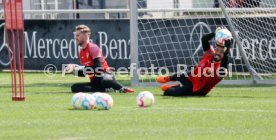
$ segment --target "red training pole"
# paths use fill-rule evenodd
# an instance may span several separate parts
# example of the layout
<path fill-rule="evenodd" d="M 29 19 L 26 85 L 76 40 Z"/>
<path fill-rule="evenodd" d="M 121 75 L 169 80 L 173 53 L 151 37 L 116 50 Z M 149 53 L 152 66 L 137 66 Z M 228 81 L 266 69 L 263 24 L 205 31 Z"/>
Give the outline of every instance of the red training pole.
<path fill-rule="evenodd" d="M 11 61 L 10 65 L 12 84 L 12 100 L 15 101 L 23 101 L 25 100 L 24 89 L 24 24 L 23 15 L 22 0 L 5 0 L 4 3 L 5 21 L 6 27 L 5 31 L 6 35 L 7 47 L 11 48 L 12 52 L 9 51 L 9 58 Z M 21 32 L 21 36 L 20 38 L 20 33 L 18 32 Z M 19 92 L 18 90 L 19 87 Z"/>

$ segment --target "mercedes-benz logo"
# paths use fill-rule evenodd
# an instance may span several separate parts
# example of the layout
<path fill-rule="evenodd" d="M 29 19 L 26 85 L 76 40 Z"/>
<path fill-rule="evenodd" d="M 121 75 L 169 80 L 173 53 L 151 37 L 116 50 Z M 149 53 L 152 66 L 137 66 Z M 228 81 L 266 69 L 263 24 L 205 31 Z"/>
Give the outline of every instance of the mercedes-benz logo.
<path fill-rule="evenodd" d="M 206 23 L 202 22 L 197 22 L 199 23 L 195 24 L 190 34 L 190 46 L 194 46 L 198 45 L 197 46 L 194 52 L 191 57 L 195 65 L 196 64 L 197 66 L 198 62 L 195 58 L 199 56 L 197 55 L 202 48 L 202 46 L 201 39 L 204 33 L 204 29 L 207 29 L 210 34 L 211 30 L 210 28 Z M 194 35 L 195 36 L 199 36 L 197 37 L 201 40 L 196 40 L 199 41 L 200 43 L 195 45 L 195 40 L 193 40 Z M 199 28 L 199 33 L 198 31 Z"/>
<path fill-rule="evenodd" d="M 5 23 L 3 23 L 0 25 L 0 29 L 3 28 L 3 41 L 1 46 L 0 47 L 0 52 L 1 52 L 5 49 L 6 49 L 10 52 L 8 53 L 11 53 L 11 60 L 10 58 L 8 62 L 5 62 L 0 59 L 0 64 L 4 66 L 8 66 L 13 58 L 13 52 L 12 51 L 8 46 L 6 42 L 5 26 Z"/>

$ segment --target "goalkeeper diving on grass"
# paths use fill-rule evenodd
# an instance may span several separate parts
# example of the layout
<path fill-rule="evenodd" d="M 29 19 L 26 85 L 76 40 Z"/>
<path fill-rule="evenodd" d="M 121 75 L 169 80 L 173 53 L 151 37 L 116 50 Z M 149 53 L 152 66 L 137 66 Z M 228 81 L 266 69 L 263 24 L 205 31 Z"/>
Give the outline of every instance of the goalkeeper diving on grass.
<path fill-rule="evenodd" d="M 115 80 L 115 78 L 108 65 L 100 49 L 97 45 L 90 42 L 90 37 L 91 31 L 89 27 L 85 25 L 78 25 L 75 29 L 75 38 L 77 43 L 81 49 L 80 50 L 80 62 L 81 66 L 80 66 L 76 64 L 68 64 L 66 68 L 65 69 L 65 73 L 72 73 L 80 77 L 84 77 L 88 75 L 90 79 L 90 82 L 84 83 L 77 83 L 72 85 L 71 87 L 71 91 L 74 92 L 104 92 L 109 91 L 109 89 L 117 90 L 118 91 L 122 93 L 129 93 L 134 92 L 134 90 L 130 88 L 124 87 L 119 83 Z"/>
<path fill-rule="evenodd" d="M 216 86 L 228 73 L 227 66 L 228 68 L 228 57 L 232 43 L 232 35 L 230 31 L 224 27 L 218 27 L 215 32 L 207 34 L 201 38 L 201 41 L 204 53 L 200 61 L 196 67 L 189 72 L 183 73 L 179 73 L 169 76 L 165 76 L 161 75 L 157 77 L 156 81 L 160 83 L 165 83 L 169 82 L 176 81 L 180 82 L 182 84 L 164 84 L 160 87 L 164 92 L 164 96 L 206 96 L 210 92 L 212 88 Z M 209 41 L 214 38 L 215 37 L 216 46 L 215 48 L 211 45 L 210 45 Z"/>

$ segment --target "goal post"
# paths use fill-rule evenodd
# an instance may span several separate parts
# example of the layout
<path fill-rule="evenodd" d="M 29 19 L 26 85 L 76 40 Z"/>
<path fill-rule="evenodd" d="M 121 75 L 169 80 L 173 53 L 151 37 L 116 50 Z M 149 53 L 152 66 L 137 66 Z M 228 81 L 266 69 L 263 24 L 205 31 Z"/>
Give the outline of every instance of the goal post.
<path fill-rule="evenodd" d="M 136 65 L 134 66 L 138 67 L 138 33 L 138 15 L 137 0 L 131 0 L 129 1 L 130 7 L 130 29 L 131 47 L 131 65 Z M 139 77 L 136 68 L 133 68 L 130 70 L 131 74 L 131 85 L 134 86 L 138 86 L 139 84 Z"/>
<path fill-rule="evenodd" d="M 134 71 L 137 75 L 132 78 L 132 85 L 147 86 L 158 85 L 155 81 L 156 76 L 161 73 L 167 73 L 171 74 L 179 71 L 179 65 L 184 66 L 186 71 L 190 71 L 192 67 L 196 66 L 202 56 L 203 52 L 201 45 L 201 37 L 207 33 L 214 32 L 217 27 L 221 26 L 225 26 L 233 32 L 234 42 L 230 55 L 230 63 L 229 67 L 231 74 L 220 83 L 225 84 L 251 84 L 256 83 L 275 84 L 276 78 L 276 16 L 276 2 L 272 0 L 259 1 L 252 4 L 250 1 L 219 0 L 220 8 L 213 8 L 212 0 L 181 0 L 177 1 L 171 0 L 131 0 L 129 4 L 137 4 L 139 8 L 130 5 L 131 20 L 130 18 L 131 30 L 131 62 L 136 64 L 139 70 Z M 157 68 L 152 71 L 145 71 L 143 68 L 148 70 L 153 66 Z M 215 45 L 214 39 L 210 44 Z M 165 67 L 167 71 L 164 71 Z"/>

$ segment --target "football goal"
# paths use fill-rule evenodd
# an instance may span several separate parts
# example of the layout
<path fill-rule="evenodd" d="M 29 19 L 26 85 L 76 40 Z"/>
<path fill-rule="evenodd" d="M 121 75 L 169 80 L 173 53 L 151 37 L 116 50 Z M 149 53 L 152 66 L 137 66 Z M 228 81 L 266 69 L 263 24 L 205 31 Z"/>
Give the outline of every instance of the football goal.
<path fill-rule="evenodd" d="M 152 85 L 156 85 L 155 78 L 158 73 L 167 74 L 175 73 L 181 71 L 189 72 L 192 67 L 196 66 L 203 54 L 201 43 L 201 37 L 208 33 L 214 32 L 217 27 L 221 26 L 225 26 L 233 33 L 234 41 L 230 56 L 230 63 L 228 67 L 230 72 L 228 76 L 224 78 L 222 84 L 271 84 L 276 83 L 276 0 L 247 0 L 243 1 L 235 0 L 218 0 L 217 3 L 213 3 L 213 0 L 146 0 L 133 0 L 130 5 L 131 43 L 131 54 L 132 52 L 131 62 L 136 64 L 139 69 L 133 70 L 132 85 L 138 85 L 143 86 Z M 215 46 L 214 40 L 210 43 Z"/>

